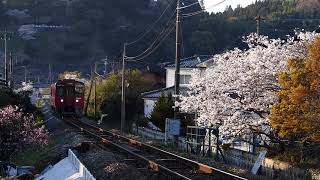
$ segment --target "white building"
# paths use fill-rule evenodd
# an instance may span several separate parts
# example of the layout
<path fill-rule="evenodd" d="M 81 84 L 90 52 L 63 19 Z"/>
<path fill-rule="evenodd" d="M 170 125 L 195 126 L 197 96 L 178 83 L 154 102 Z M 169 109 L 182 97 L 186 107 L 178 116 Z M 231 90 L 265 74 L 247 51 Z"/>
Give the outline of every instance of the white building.
<path fill-rule="evenodd" d="M 144 116 L 149 118 L 154 108 L 155 104 L 157 100 L 162 94 L 166 95 L 170 94 L 174 94 L 175 69 L 175 63 L 173 62 L 171 63 L 170 63 L 165 66 L 166 72 L 166 87 L 164 88 L 148 92 L 142 93 L 142 96 L 144 100 Z M 212 56 L 191 56 L 193 57 L 186 58 L 181 60 L 180 65 L 180 93 L 184 93 L 186 91 L 187 87 L 190 82 L 192 71 L 195 69 L 199 69 L 203 71 L 207 68 L 205 62 L 209 60 Z"/>

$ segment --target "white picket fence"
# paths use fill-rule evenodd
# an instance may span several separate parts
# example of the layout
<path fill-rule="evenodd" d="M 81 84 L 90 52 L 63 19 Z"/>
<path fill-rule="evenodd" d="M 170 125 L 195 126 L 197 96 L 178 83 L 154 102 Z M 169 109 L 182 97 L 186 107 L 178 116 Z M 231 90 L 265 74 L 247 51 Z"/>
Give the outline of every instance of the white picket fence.
<path fill-rule="evenodd" d="M 96 179 L 89 171 L 80 161 L 77 157 L 72 151 L 70 148 L 68 151 L 68 158 L 69 160 L 74 166 L 81 175 L 82 179 L 87 180 L 96 180 Z"/>

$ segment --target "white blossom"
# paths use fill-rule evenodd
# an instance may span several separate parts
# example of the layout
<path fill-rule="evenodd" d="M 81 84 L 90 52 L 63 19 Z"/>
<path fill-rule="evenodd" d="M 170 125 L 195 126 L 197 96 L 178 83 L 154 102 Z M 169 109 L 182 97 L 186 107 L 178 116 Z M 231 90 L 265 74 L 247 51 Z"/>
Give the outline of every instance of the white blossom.
<path fill-rule="evenodd" d="M 307 48 L 309 43 L 313 41 L 318 34 L 310 32 L 296 34 L 300 41 L 295 41 L 296 38 L 289 37 L 285 40 L 277 39 L 270 39 L 265 36 L 259 36 L 255 34 L 250 35 L 243 41 L 248 44 L 249 49 L 245 50 L 235 49 L 216 55 L 207 63 L 212 66 L 208 66 L 204 74 L 199 71 L 194 71 L 187 95 L 180 97 L 180 101 L 175 104 L 180 107 L 182 111 L 189 112 L 195 112 L 198 114 L 197 123 L 201 126 L 218 126 L 220 131 L 220 135 L 226 139 L 250 133 L 253 129 L 257 131 L 268 125 L 269 125 L 268 116 L 272 104 L 278 101 L 276 94 L 280 88 L 277 79 L 279 72 L 287 71 L 287 61 L 291 58 L 303 58 L 307 56 Z"/>
<path fill-rule="evenodd" d="M 14 91 L 17 93 L 22 92 L 32 92 L 33 88 L 32 84 L 31 83 L 23 82 L 22 83 L 22 87 Z"/>

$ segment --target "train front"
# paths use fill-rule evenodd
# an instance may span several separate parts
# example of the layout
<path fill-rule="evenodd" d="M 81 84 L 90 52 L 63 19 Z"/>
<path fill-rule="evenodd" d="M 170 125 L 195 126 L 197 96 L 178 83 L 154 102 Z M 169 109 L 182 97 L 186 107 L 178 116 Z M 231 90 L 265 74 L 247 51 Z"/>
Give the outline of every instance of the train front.
<path fill-rule="evenodd" d="M 72 115 L 81 116 L 83 115 L 84 103 L 84 92 L 85 88 L 84 83 L 78 81 L 72 80 L 64 80 L 57 83 L 56 84 L 56 94 L 55 98 L 56 110 L 59 113 L 63 115 Z"/>

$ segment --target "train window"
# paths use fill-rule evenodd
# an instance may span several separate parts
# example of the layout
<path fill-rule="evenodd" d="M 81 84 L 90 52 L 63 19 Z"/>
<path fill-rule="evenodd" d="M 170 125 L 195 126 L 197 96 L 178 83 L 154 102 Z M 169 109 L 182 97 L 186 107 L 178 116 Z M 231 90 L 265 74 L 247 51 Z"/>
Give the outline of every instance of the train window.
<path fill-rule="evenodd" d="M 68 96 L 74 96 L 74 88 L 71 86 L 66 86 L 65 89 L 65 95 Z"/>
<path fill-rule="evenodd" d="M 85 95 L 84 94 L 84 85 L 82 84 L 75 84 L 75 91 L 76 95 L 81 96 Z"/>
<path fill-rule="evenodd" d="M 56 90 L 56 95 L 59 96 L 64 96 L 64 92 L 63 87 L 57 87 Z"/>

